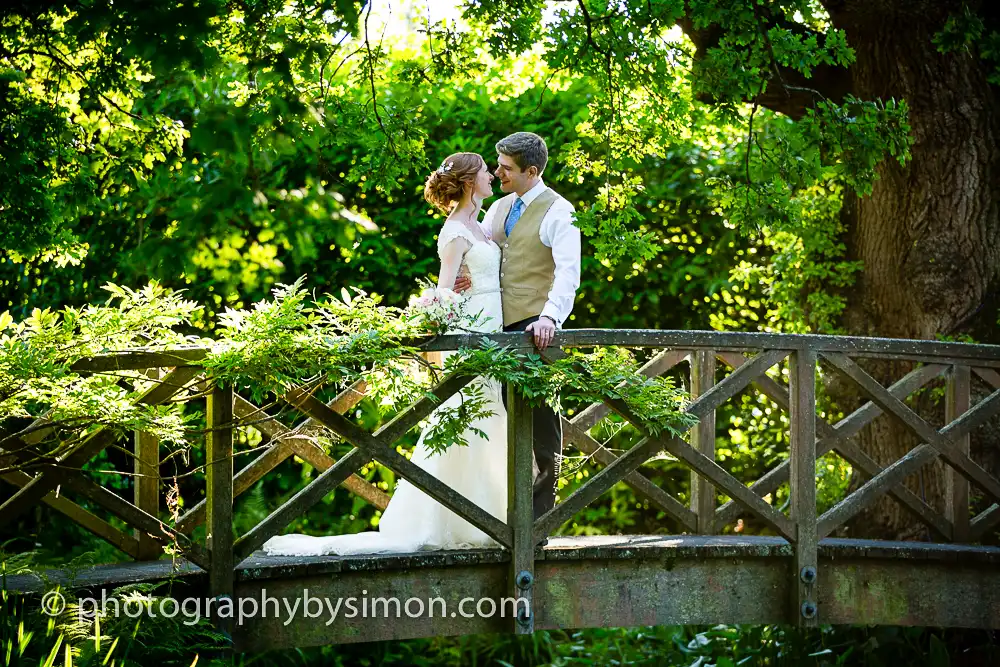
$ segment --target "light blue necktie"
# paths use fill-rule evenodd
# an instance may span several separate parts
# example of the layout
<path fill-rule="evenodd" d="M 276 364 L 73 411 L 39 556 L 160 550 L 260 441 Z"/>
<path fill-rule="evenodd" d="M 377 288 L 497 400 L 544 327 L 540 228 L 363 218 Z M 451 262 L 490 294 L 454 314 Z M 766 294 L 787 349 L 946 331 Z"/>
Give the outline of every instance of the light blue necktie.
<path fill-rule="evenodd" d="M 517 197 L 505 223 L 504 229 L 507 236 L 509 237 L 515 225 L 521 216 L 524 206 L 522 199 Z"/>

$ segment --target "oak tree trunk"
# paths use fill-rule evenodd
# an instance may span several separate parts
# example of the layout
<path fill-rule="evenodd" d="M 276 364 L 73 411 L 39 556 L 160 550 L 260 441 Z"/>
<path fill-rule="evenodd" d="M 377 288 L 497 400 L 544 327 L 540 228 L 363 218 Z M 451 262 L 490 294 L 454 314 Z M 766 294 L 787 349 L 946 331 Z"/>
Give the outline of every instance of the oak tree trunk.
<path fill-rule="evenodd" d="M 882 162 L 872 195 L 844 203 L 849 258 L 863 261 L 863 271 L 848 297 L 843 325 L 853 335 L 927 339 L 969 332 L 980 342 L 1000 342 L 996 332 L 998 280 L 1000 273 L 1000 109 L 996 90 L 986 82 L 987 67 L 972 53 L 939 54 L 931 39 L 958 3 L 886 2 L 829 2 L 833 25 L 844 30 L 858 58 L 850 70 L 853 93 L 861 99 L 905 99 L 909 106 L 913 140 L 912 160 L 904 167 L 891 158 Z M 921 525 L 895 501 L 885 498 L 851 525 L 851 536 L 918 538 L 926 533 Z M 860 436 L 862 447 L 885 467 L 919 444 L 905 426 L 893 418 L 882 417 Z M 939 511 L 944 507 L 944 465 L 937 461 L 907 480 L 907 486 Z M 973 435 L 973 457 L 993 472 L 997 470 L 998 428 L 996 423 L 981 428 Z M 886 387 L 912 368 L 899 363 L 865 363 L 865 368 Z M 911 405 L 939 429 L 943 424 L 943 404 L 926 393 Z M 851 400 L 849 383 L 838 383 L 848 408 L 858 405 L 858 396 Z"/>

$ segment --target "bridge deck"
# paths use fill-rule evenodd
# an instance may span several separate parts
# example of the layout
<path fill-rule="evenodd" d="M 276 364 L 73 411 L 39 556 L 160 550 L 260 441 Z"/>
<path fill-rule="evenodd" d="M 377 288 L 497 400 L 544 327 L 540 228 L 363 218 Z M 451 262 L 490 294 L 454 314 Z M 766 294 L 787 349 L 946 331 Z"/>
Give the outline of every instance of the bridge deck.
<path fill-rule="evenodd" d="M 269 557 L 257 552 L 237 567 L 233 632 L 238 649 L 250 650 L 510 630 L 514 605 L 502 605 L 508 591 L 509 552 L 502 550 L 461 550 L 355 557 Z M 591 536 L 554 538 L 536 553 L 533 611 L 537 629 L 634 626 L 677 623 L 783 623 L 794 617 L 793 547 L 781 538 L 744 536 Z M 1000 548 L 930 543 L 827 539 L 819 542 L 820 578 L 816 583 L 821 622 L 1000 628 Z M 156 561 L 92 567 L 72 574 L 61 571 L 48 572 L 49 579 L 91 592 L 128 583 L 155 582 L 175 577 L 191 595 L 206 598 L 207 573 L 186 562 Z M 37 577 L 10 577 L 7 585 L 12 590 L 39 591 L 42 583 Z M 275 600 L 264 605 L 268 617 L 258 613 L 262 599 Z M 376 598 L 395 598 L 398 603 L 375 603 Z M 354 598 L 354 615 L 347 599 Z"/>

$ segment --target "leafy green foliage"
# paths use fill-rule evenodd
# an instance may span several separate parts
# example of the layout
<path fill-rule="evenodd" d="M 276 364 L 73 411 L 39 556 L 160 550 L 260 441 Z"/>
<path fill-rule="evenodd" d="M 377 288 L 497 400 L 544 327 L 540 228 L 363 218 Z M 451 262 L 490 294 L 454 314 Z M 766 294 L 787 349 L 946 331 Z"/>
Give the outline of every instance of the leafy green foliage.
<path fill-rule="evenodd" d="M 487 434 L 475 425 L 477 421 L 495 415 L 489 408 L 489 401 L 481 384 L 471 384 L 464 389 L 456 406 L 442 405 L 435 413 L 435 419 L 428 429 L 422 443 L 432 454 L 439 455 L 452 446 L 468 446 L 464 435 L 470 432 L 486 440 Z"/>
<path fill-rule="evenodd" d="M 275 289 L 272 300 L 259 302 L 244 310 L 230 309 L 223 313 L 215 341 L 176 334 L 173 328 L 187 323 L 198 307 L 153 283 L 140 291 L 108 284 L 117 307 L 66 308 L 62 312 L 38 311 L 27 320 L 16 324 L 6 312 L 0 320 L 1 339 L 0 386 L 4 392 L 0 408 L 0 422 L 6 426 L 13 419 L 46 419 L 46 426 L 78 435 L 95 425 L 111 426 L 121 431 L 148 431 L 167 443 L 190 444 L 178 403 L 157 407 L 134 403 L 152 382 L 139 373 L 131 373 L 131 391 L 118 386 L 119 375 L 96 373 L 82 377 L 72 369 L 76 361 L 99 353 L 137 348 L 160 350 L 196 341 L 210 346 L 201 364 L 213 382 L 249 392 L 256 401 L 306 385 L 344 387 L 374 374 L 369 393 L 374 403 L 400 408 L 400 397 L 412 398 L 427 392 L 436 374 L 407 374 L 419 352 L 419 343 L 428 338 L 428 322 L 411 311 L 381 306 L 379 298 L 361 292 L 310 302 L 302 279 Z M 484 376 L 519 387 L 529 399 L 542 399 L 558 409 L 560 398 L 593 402 L 607 398 L 624 401 L 654 434 L 665 429 L 679 435 L 694 422 L 683 413 L 684 395 L 667 380 L 636 377 L 638 366 L 626 351 L 599 350 L 546 365 L 536 354 L 525 359 L 486 341 L 482 349 L 449 355 L 444 371 L 458 375 Z M 428 438 L 436 452 L 454 444 L 464 444 L 463 435 L 485 412 L 487 404 L 481 392 L 471 391 L 459 408 L 442 410 Z M 66 448 L 75 440 L 57 443 Z M 24 436 L 24 429 L 9 438 Z"/>
<path fill-rule="evenodd" d="M 481 350 L 463 350 L 460 356 L 449 357 L 447 367 L 450 371 L 482 375 L 517 386 L 521 393 L 534 405 L 546 404 L 557 410 L 562 410 L 564 402 L 592 403 L 607 400 L 623 401 L 631 410 L 642 417 L 643 425 L 656 435 L 665 430 L 673 435 L 681 435 L 697 422 L 695 418 L 682 412 L 686 398 L 669 377 L 648 378 L 637 373 L 640 365 L 629 351 L 623 348 L 600 348 L 589 354 L 575 350 L 563 358 L 550 362 L 543 361 L 538 354 L 530 353 L 524 358 L 516 357 L 488 341 Z"/>
<path fill-rule="evenodd" d="M 75 592 L 46 581 L 46 594 L 61 596 L 62 608 L 48 607 L 53 613 L 42 612 L 37 598 L 13 592 L 8 589 L 7 577 L 34 573 L 44 579 L 44 573 L 38 571 L 32 553 L 9 554 L 0 548 L 0 658 L 4 667 L 17 667 L 28 664 L 49 667 L 78 667 L 114 665 L 137 667 L 154 663 L 166 666 L 187 667 L 196 664 L 221 665 L 223 661 L 209 658 L 199 661 L 199 653 L 208 656 L 225 648 L 227 639 L 204 618 L 194 622 L 182 615 L 169 615 L 170 605 L 161 605 L 161 601 L 169 595 L 171 583 L 130 585 L 104 592 L 105 611 L 99 611 L 89 602 L 82 604 L 74 600 Z M 169 614 L 156 614 L 157 609 L 167 609 Z M 89 592 L 80 595 L 90 598 Z"/>
<path fill-rule="evenodd" d="M 64 159 L 70 153 L 58 138 L 71 130 L 68 121 L 59 111 L 43 101 L 29 99 L 15 87 L 25 77 L 22 73 L 12 70 L 0 70 L 0 126 L 5 136 L 5 157 L 0 163 L 0 176 L 6 184 L 0 202 L 5 224 L 0 225 L 0 247 L 20 253 L 33 254 L 41 248 L 59 246 L 67 242 L 69 237 L 54 218 L 53 212 L 59 191 L 49 186 L 60 177 L 53 162 L 44 158 L 48 145 L 61 146 Z"/>
<path fill-rule="evenodd" d="M 297 385 L 321 376 L 339 385 L 357 379 L 359 367 L 395 362 L 405 354 L 415 354 L 415 348 L 404 346 L 401 342 L 422 333 L 415 318 L 398 309 L 378 307 L 379 299 L 359 292 L 353 299 L 344 291 L 344 302 L 332 297 L 313 304 L 307 304 L 308 295 L 301 278 L 293 284 L 276 288 L 273 300 L 259 302 L 249 309 L 228 309 L 222 316 L 217 332 L 219 336 L 211 352 L 202 363 L 215 381 L 250 390 L 256 400 L 268 393 L 282 393 Z"/>
<path fill-rule="evenodd" d="M 37 308 L 28 319 L 18 323 L 7 313 L 0 314 L 0 417 L 2 421 L 45 418 L 49 426 L 72 426 L 69 431 L 80 435 L 99 425 L 112 427 L 121 431 L 146 430 L 168 442 L 184 442 L 184 421 L 176 409 L 165 406 L 135 405 L 134 400 L 152 385 L 149 379 L 137 373 L 79 375 L 71 366 L 80 359 L 113 350 L 140 347 L 160 349 L 188 344 L 194 339 L 174 332 L 173 327 L 187 321 L 198 306 L 153 283 L 138 291 L 107 284 L 113 306 L 67 307 L 58 312 Z M 118 384 L 122 378 L 132 380 L 132 389 L 125 389 Z M 60 445 L 68 448 L 75 438 Z"/>
<path fill-rule="evenodd" d="M 603 186 L 592 209 L 579 212 L 575 218 L 575 222 L 583 234 L 605 240 L 596 246 L 596 259 L 600 261 L 608 261 L 613 264 L 626 259 L 642 264 L 654 257 L 658 251 L 653 233 L 642 231 L 643 218 L 633 205 L 633 199 L 641 194 L 642 186 L 639 177 L 631 177 L 626 183 Z"/>
<path fill-rule="evenodd" d="M 864 101 L 818 108 L 813 118 L 795 123 L 765 121 L 746 148 L 749 172 L 745 174 L 737 142 L 747 118 L 735 101 L 769 75 L 770 58 L 806 73 L 818 64 L 850 64 L 851 50 L 814 7 L 769 8 L 721 3 L 627 2 L 610 14 L 600 3 L 566 3 L 543 17 L 539 3 L 466 3 L 466 17 L 483 35 L 454 23 L 426 23 L 416 39 L 373 39 L 376 20 L 360 3 L 307 4 L 287 10 L 276 0 L 249 9 L 205 4 L 183 30 L 186 42 L 160 55 L 129 43 L 125 52 L 142 56 L 90 86 L 99 106 L 88 116 L 77 110 L 72 92 L 88 86 L 71 73 L 58 86 L 59 62 L 29 54 L 9 58 L 25 84 L 11 90 L 37 105 L 55 98 L 70 130 L 102 142 L 60 144 L 68 159 L 57 163 L 77 174 L 104 174 L 100 182 L 83 181 L 72 209 L 53 229 L 62 234 L 46 254 L 13 254 L 0 263 L 0 276 L 14 313 L 44 299 L 53 304 L 92 302 L 105 282 L 140 284 L 151 278 L 185 290 L 206 308 L 191 326 L 210 331 L 220 311 L 261 300 L 275 282 L 309 272 L 330 292 L 351 285 L 383 296 L 387 304 L 405 303 L 414 280 L 436 270 L 433 233 L 437 224 L 420 201 L 421 168 L 454 150 L 479 150 L 490 160 L 493 141 L 513 128 L 536 130 L 549 140 L 554 157 L 545 177 L 576 204 L 586 241 L 584 274 L 574 325 L 601 311 L 602 325 L 705 326 L 728 298 L 741 298 L 726 273 L 747 242 L 734 243 L 734 230 L 770 228 L 800 237 L 809 215 L 800 194 L 814 187 L 835 188 L 862 168 L 852 186 L 863 190 L 872 165 L 885 151 L 901 150 L 904 111 Z M 90 73 L 119 63 L 93 61 L 89 44 L 145 34 L 151 18 L 116 4 L 43 24 L 10 21 L 8 38 L 39 45 L 67 42 Z M 726 55 L 726 43 L 695 64 L 690 41 L 672 27 L 677 21 L 697 27 L 719 25 L 738 53 Z M 715 111 L 696 102 L 714 58 L 741 83 L 714 86 Z M 839 287 L 823 283 L 818 274 L 841 275 L 836 258 L 826 258 L 814 281 L 818 295 Z M 755 256 L 779 282 L 799 275 L 769 264 L 770 251 Z M 826 327 L 836 305 L 817 304 L 825 313 L 805 316 Z M 38 192 L 69 210 L 70 201 L 52 187 Z M 805 236 L 837 247 L 841 231 Z M 80 264 L 70 272 L 52 272 L 50 260 Z M 730 329 L 743 319 L 720 316 L 711 321 Z M 105 36 L 100 28 L 121 20 L 123 32 Z M 796 21 L 826 36 L 809 38 L 792 23 Z M 160 25 L 177 25 L 176 16 L 164 10 Z M 703 188 L 706 175 L 718 179 L 715 191 Z M 783 235 L 782 249 L 797 246 L 795 238 Z M 537 44 L 534 57 L 520 55 L 529 44 Z M 53 96 L 36 93 L 41 80 Z"/>
<path fill-rule="evenodd" d="M 950 15 L 940 32 L 934 36 L 933 41 L 940 52 L 945 54 L 959 51 L 976 53 L 991 69 L 987 79 L 991 84 L 1000 85 L 1000 30 L 1000 26 L 996 25 L 996 16 L 989 17 L 989 12 L 984 12 L 963 1 L 959 10 Z"/>
<path fill-rule="evenodd" d="M 809 76 L 817 66 L 848 66 L 854 58 L 842 32 L 830 28 L 816 8 L 746 3 L 629 0 L 612 11 L 600 2 L 566 3 L 543 17 L 542 2 L 464 3 L 469 25 L 424 22 L 421 47 L 403 53 L 373 34 L 372 5 L 351 1 L 294 3 L 272 0 L 248 8 L 212 3 L 151 11 L 128 2 L 77 7 L 73 2 L 50 14 L 9 16 L 0 35 L 9 69 L 5 107 L 21 122 L 40 119 L 25 135 L 51 157 L 32 162 L 34 183 L 21 196 L 34 198 L 32 206 L 5 206 L 4 215 L 39 212 L 36 236 L 14 237 L 23 256 L 76 241 L 86 248 L 96 228 L 109 228 L 119 220 L 123 206 L 140 213 L 128 223 L 127 235 L 139 244 L 161 236 L 191 243 L 188 230 L 211 228 L 219 249 L 249 247 L 274 238 L 304 241 L 294 226 L 305 217 L 311 230 L 301 252 L 328 242 L 351 243 L 355 222 L 332 191 L 357 184 L 364 192 L 393 192 L 403 178 L 429 164 L 427 106 L 443 85 L 460 86 L 484 73 L 510 71 L 506 62 L 534 48 L 544 66 L 536 69 L 546 88 L 585 81 L 590 88 L 585 115 L 571 132 L 591 145 L 567 143 L 571 179 L 589 176 L 607 180 L 587 214 L 599 256 L 617 260 L 627 252 L 644 260 L 656 254 L 654 237 L 642 228 L 630 199 L 642 191 L 636 174 L 622 171 L 627 162 L 662 156 L 707 116 L 693 101 L 708 92 L 729 121 L 737 119 L 736 104 L 754 97 L 779 66 Z M 899 120 L 875 101 L 851 100 L 853 124 L 822 100 L 815 121 L 801 124 L 807 143 L 824 149 L 831 163 L 868 165 L 895 149 L 879 141 Z M 679 22 L 694 29 L 719 28 L 722 39 L 694 66 L 690 44 L 670 28 Z M 178 32 L 171 49 L 150 49 L 148 36 L 165 28 Z M 343 171 L 328 169 L 346 150 L 353 158 Z M 869 169 L 856 174 L 859 188 L 872 177 Z M 165 261 L 155 243 L 143 252 Z M 270 268 L 260 256 L 250 271 Z"/>
<path fill-rule="evenodd" d="M 819 185 L 801 190 L 789 203 L 798 210 L 790 219 L 803 221 L 794 227 L 762 228 L 761 233 L 764 248 L 770 251 L 766 256 L 755 254 L 737 263 L 731 274 L 735 280 L 762 285 L 770 306 L 765 314 L 764 325 L 767 330 L 801 333 L 844 333 L 838 325 L 838 319 L 846 303 L 845 293 L 862 269 L 861 263 L 843 260 L 846 249 L 841 239 L 845 231 L 838 215 L 842 200 L 842 190 L 832 178 L 826 187 Z"/>

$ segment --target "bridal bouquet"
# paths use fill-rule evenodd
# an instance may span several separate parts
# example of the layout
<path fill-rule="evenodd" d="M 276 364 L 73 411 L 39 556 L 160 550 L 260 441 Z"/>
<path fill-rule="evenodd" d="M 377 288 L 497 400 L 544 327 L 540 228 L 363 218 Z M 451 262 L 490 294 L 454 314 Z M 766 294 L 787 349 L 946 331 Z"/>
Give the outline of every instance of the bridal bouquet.
<path fill-rule="evenodd" d="M 463 320 L 466 298 L 448 288 L 427 287 L 417 296 L 411 297 L 408 306 L 408 311 L 422 320 L 424 324 L 436 334 L 443 333 Z"/>

